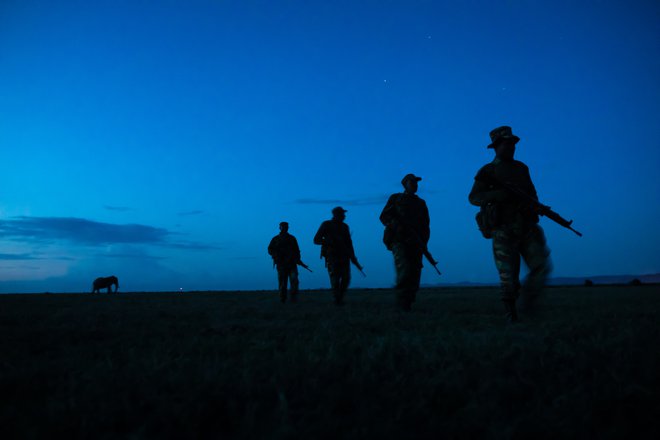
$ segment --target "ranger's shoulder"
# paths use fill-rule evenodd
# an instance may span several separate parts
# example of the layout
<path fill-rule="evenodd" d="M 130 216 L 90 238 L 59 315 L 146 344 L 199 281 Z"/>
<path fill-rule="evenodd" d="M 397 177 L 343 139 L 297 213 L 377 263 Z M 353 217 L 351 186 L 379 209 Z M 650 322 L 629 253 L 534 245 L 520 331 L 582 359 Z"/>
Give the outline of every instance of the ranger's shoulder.
<path fill-rule="evenodd" d="M 418 196 L 417 197 L 417 203 L 420 210 L 428 212 L 428 208 L 425 200 Z"/>
<path fill-rule="evenodd" d="M 392 203 L 396 203 L 403 195 L 405 193 L 394 193 L 390 195 L 388 199 L 388 204 Z"/>
<path fill-rule="evenodd" d="M 495 162 L 491 162 L 486 164 L 480 168 L 475 176 L 475 180 L 481 181 L 488 180 L 488 177 L 493 175 L 494 171 L 495 167 L 496 169 L 497 163 Z"/>
<path fill-rule="evenodd" d="M 514 162 L 515 166 L 519 168 L 524 170 L 528 170 L 528 166 L 522 162 L 517 160 L 514 160 Z"/>

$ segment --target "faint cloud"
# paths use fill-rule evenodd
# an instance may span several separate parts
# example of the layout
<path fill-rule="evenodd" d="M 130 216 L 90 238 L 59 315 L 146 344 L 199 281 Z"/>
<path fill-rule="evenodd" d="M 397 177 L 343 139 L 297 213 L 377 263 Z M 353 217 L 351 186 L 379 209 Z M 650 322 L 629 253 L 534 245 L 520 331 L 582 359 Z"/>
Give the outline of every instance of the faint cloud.
<path fill-rule="evenodd" d="M 48 257 L 47 259 L 52 260 L 69 261 L 77 261 L 77 259 L 75 258 L 64 256 L 54 256 L 52 257 Z M 47 258 L 40 258 L 42 259 L 46 259 Z"/>
<path fill-rule="evenodd" d="M 108 253 L 102 254 L 100 253 L 92 255 L 92 257 L 99 258 L 105 258 L 128 259 L 153 260 L 162 260 L 166 257 L 153 256 L 142 253 Z"/>
<path fill-rule="evenodd" d="M 208 244 L 193 242 L 179 242 L 177 243 L 168 243 L 165 245 L 169 248 L 181 249 L 186 250 L 221 250 L 226 248 L 220 246 Z"/>
<path fill-rule="evenodd" d="M 378 196 L 349 199 L 332 199 L 310 198 L 304 198 L 295 200 L 294 203 L 301 204 L 311 204 L 330 205 L 353 206 L 378 205 L 386 203 L 388 199 L 388 195 L 380 195 Z"/>
<path fill-rule="evenodd" d="M 163 228 L 137 224 L 115 224 L 99 222 L 80 218 L 36 217 L 19 216 L 4 220 L 0 220 L 0 239 L 6 239 L 25 242 L 32 244 L 46 244 L 58 241 L 67 241 L 73 244 L 87 246 L 128 245 L 150 245 L 183 250 L 218 250 L 223 248 L 215 245 L 188 241 L 173 240 L 173 236 L 181 236 Z M 37 259 L 35 255 L 25 254 L 0 254 L 9 259 Z M 135 258 L 132 252 L 122 254 L 120 258 Z"/>
<path fill-rule="evenodd" d="M 0 260 L 7 261 L 13 261 L 34 260 L 38 260 L 42 258 L 35 256 L 31 254 L 8 254 L 0 253 Z"/>
<path fill-rule="evenodd" d="M 104 205 L 103 208 L 107 210 L 114 211 L 122 212 L 133 211 L 134 209 L 129 207 L 113 206 L 108 205 Z"/>
<path fill-rule="evenodd" d="M 179 216 L 194 216 L 204 214 L 204 211 L 200 210 L 194 210 L 190 211 L 183 211 L 176 214 Z"/>
<path fill-rule="evenodd" d="M 42 217 L 34 217 L 20 216 L 5 220 L 0 220 L 0 238 L 10 238 L 36 242 L 47 242 L 57 240 L 66 240 L 76 244 L 87 245 L 104 245 L 117 243 L 156 244 L 165 243 L 170 233 L 165 229 L 136 224 L 119 225 L 99 222 L 78 218 Z"/>

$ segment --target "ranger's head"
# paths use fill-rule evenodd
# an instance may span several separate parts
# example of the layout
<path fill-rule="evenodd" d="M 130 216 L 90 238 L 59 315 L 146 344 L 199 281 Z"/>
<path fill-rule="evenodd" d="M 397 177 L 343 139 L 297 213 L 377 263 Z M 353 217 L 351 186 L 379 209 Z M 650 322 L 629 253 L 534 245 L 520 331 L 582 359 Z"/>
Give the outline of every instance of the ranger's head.
<path fill-rule="evenodd" d="M 346 217 L 345 213 L 348 211 L 344 209 L 343 208 L 338 206 L 332 209 L 332 213 L 333 219 L 341 221 L 343 221 Z"/>
<path fill-rule="evenodd" d="M 403 186 L 406 193 L 411 194 L 415 194 L 418 189 L 418 182 L 422 180 L 422 178 L 414 175 L 415 174 L 408 174 L 402 179 L 401 183 Z"/>
<path fill-rule="evenodd" d="M 489 134 L 492 142 L 486 147 L 495 149 L 496 156 L 504 160 L 512 160 L 515 152 L 516 145 L 520 140 L 520 138 L 512 133 L 511 127 L 507 126 L 503 126 L 493 129 Z"/>

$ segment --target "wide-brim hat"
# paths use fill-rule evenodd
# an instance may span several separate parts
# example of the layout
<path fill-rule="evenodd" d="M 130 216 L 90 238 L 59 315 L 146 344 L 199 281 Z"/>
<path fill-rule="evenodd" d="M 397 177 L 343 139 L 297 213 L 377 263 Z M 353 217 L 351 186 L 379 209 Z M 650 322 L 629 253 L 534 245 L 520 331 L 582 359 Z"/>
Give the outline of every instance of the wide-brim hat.
<path fill-rule="evenodd" d="M 513 135 L 511 127 L 507 126 L 500 126 L 490 131 L 489 136 L 490 134 L 491 142 L 486 148 L 495 148 L 498 143 L 503 140 L 509 139 L 513 139 L 516 143 L 521 140 L 517 135 Z"/>
<path fill-rule="evenodd" d="M 405 182 L 409 180 L 413 180 L 418 182 L 422 180 L 422 178 L 414 175 L 415 174 L 410 173 L 410 174 L 405 175 L 401 181 L 401 185 L 405 185 Z"/>

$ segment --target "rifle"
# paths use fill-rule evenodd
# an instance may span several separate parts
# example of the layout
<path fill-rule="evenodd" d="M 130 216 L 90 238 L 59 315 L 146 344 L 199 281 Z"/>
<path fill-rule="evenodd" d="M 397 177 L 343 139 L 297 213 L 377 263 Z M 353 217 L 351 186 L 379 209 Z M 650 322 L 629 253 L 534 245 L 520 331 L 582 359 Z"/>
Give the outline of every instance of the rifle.
<path fill-rule="evenodd" d="M 358 262 L 357 264 L 357 259 L 356 261 L 352 261 L 355 267 L 356 267 L 363 277 L 366 277 L 366 275 L 364 271 L 363 272 L 363 268 Z"/>
<path fill-rule="evenodd" d="M 424 256 L 433 267 L 440 277 L 442 275 L 437 266 L 438 262 L 434 259 L 432 255 L 415 230 L 411 229 L 412 234 L 415 240 L 415 245 L 419 247 L 422 251 Z"/>
<path fill-rule="evenodd" d="M 309 266 L 304 263 L 305 262 L 299 261 L 298 260 L 297 265 L 299 265 L 304 268 L 310 272 L 314 272 L 309 268 Z"/>
<path fill-rule="evenodd" d="M 437 267 L 438 262 L 434 260 L 433 256 L 431 254 L 426 247 L 424 247 L 423 254 L 431 265 L 433 266 L 438 275 L 441 275 L 441 273 Z"/>
<path fill-rule="evenodd" d="M 437 266 L 438 262 L 434 259 L 432 255 L 417 233 L 414 229 L 410 228 L 410 230 L 414 239 L 414 245 L 421 249 L 424 256 L 428 261 L 434 268 L 438 275 L 442 275 Z M 384 238 L 383 240 L 388 250 L 392 250 L 392 243 L 395 239 L 396 234 L 393 228 L 392 224 L 388 224 L 385 228 Z"/>
<path fill-rule="evenodd" d="M 551 209 L 551 207 L 542 204 L 537 200 L 518 188 L 502 181 L 491 175 L 491 179 L 498 185 L 510 192 L 516 195 L 523 200 L 528 203 L 541 215 L 546 217 L 564 227 L 572 231 L 579 236 L 582 237 L 583 234 L 579 232 L 572 227 L 573 220 L 567 220 Z"/>

